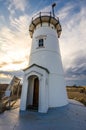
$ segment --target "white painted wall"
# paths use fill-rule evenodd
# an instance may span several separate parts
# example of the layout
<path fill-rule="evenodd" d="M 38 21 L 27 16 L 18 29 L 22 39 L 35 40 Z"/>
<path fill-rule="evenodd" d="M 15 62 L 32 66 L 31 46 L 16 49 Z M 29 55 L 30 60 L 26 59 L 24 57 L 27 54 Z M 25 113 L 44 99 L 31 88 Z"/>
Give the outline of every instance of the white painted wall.
<path fill-rule="evenodd" d="M 37 29 L 34 32 L 32 43 L 31 55 L 30 56 L 30 61 L 29 65 L 33 65 L 31 64 L 35 63 L 46 68 L 51 72 L 53 73 L 54 72 L 60 71 L 58 72 L 63 74 L 63 72 L 61 60 L 59 45 L 57 35 L 56 30 L 49 27 L 41 27 Z M 39 50 L 38 46 L 38 40 L 40 40 L 35 38 L 41 35 L 45 35 L 47 36 L 45 40 L 44 38 L 44 48 L 40 48 Z"/>

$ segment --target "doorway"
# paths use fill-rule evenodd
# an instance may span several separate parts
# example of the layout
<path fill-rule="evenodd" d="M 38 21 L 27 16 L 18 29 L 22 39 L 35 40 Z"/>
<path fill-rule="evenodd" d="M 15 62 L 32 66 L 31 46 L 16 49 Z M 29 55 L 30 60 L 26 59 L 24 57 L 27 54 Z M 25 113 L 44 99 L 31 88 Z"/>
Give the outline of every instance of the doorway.
<path fill-rule="evenodd" d="M 39 104 L 39 78 L 37 76 L 33 75 L 34 76 L 29 77 L 28 81 L 29 81 L 28 91 L 27 98 L 27 109 L 32 110 L 38 110 Z"/>
<path fill-rule="evenodd" d="M 33 107 L 37 109 L 38 109 L 39 99 L 39 82 L 38 78 L 36 78 L 34 79 L 34 83 L 33 96 Z"/>

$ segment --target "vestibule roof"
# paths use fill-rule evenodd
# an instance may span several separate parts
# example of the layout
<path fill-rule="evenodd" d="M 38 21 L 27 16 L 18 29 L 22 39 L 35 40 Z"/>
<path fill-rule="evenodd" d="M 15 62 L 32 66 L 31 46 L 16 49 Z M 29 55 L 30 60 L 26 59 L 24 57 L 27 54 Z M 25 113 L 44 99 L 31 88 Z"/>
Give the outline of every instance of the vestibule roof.
<path fill-rule="evenodd" d="M 31 68 L 35 66 L 44 70 L 48 73 L 49 73 L 49 70 L 47 68 L 40 66 L 36 64 L 32 64 L 32 65 L 24 69 L 23 71 L 26 71 Z"/>

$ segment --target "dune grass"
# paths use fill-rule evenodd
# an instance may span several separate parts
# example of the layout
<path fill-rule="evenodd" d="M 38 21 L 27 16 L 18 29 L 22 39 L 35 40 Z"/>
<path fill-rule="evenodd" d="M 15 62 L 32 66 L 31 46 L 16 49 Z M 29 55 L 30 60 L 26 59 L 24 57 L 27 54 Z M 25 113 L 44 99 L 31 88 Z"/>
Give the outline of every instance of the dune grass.
<path fill-rule="evenodd" d="M 68 86 L 67 89 L 67 94 L 69 99 L 73 99 L 78 101 L 82 103 L 86 106 L 86 87 L 78 87 L 74 86 L 76 87 L 72 86 Z"/>

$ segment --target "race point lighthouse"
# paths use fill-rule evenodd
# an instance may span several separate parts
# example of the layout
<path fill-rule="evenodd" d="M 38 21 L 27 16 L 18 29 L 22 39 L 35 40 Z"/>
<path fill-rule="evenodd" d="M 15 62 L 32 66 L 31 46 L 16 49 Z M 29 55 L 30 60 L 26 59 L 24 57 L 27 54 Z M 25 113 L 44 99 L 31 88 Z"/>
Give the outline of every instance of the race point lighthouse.
<path fill-rule="evenodd" d="M 62 30 L 61 27 L 59 20 L 59 18 L 55 16 L 54 11 L 55 2 L 52 6 L 52 14 L 51 12 L 45 13 L 47 12 L 41 12 L 33 17 L 31 23 L 29 27 L 29 32 L 32 39 L 32 45 L 31 50 L 29 63 L 29 67 L 24 70 L 24 76 L 22 90 L 21 99 L 20 110 L 24 111 L 28 109 L 36 109 L 38 112 L 45 113 L 47 112 L 49 108 L 54 107 L 60 107 L 65 105 L 68 104 L 67 97 L 66 89 L 65 84 L 64 75 L 61 58 L 60 52 L 58 39 L 60 36 Z"/>

